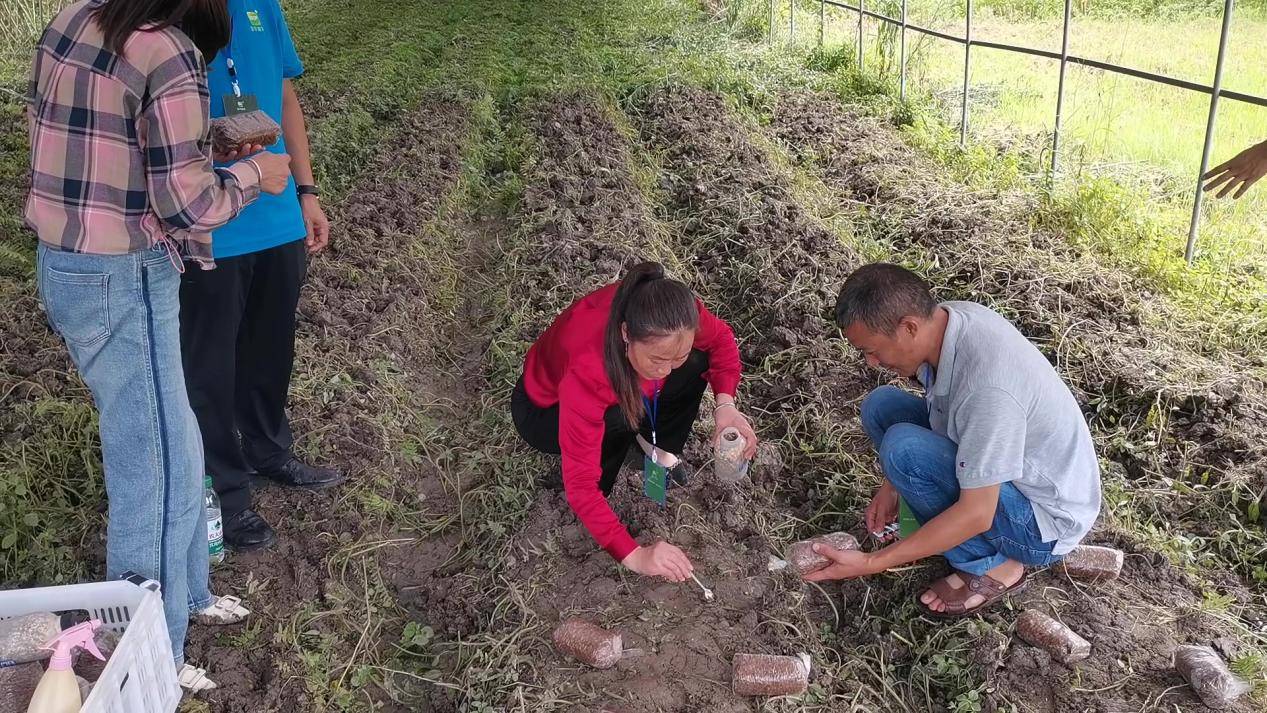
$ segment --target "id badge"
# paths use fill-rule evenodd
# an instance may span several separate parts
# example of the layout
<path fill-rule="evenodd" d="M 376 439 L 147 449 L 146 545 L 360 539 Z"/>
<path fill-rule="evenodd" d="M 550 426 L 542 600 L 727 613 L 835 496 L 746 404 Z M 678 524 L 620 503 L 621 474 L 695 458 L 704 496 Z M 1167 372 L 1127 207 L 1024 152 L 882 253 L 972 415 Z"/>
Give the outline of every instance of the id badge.
<path fill-rule="evenodd" d="M 649 456 L 644 456 L 643 482 L 644 494 L 662 506 L 666 505 L 667 479 L 667 468 L 657 463 Z"/>
<path fill-rule="evenodd" d="M 223 103 L 224 113 L 227 116 L 232 116 L 258 110 L 259 106 L 257 97 L 252 94 L 244 94 L 240 97 L 233 94 L 225 94 L 222 99 Z"/>

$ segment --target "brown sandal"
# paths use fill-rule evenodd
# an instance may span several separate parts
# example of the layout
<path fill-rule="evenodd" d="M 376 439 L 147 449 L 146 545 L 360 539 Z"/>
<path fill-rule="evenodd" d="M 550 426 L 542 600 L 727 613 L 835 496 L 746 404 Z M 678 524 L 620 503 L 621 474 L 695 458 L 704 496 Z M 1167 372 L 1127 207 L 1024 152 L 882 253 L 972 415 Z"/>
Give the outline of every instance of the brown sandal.
<path fill-rule="evenodd" d="M 1019 591 L 1027 584 L 1028 573 L 1024 572 L 1019 580 L 1009 587 L 987 575 L 974 575 L 958 571 L 954 571 L 964 582 L 964 586 L 955 589 L 944 577 L 935 581 L 930 588 L 946 608 L 941 611 L 934 611 L 921 601 L 922 593 L 916 596 L 916 602 L 926 616 L 939 619 L 954 619 L 974 615 L 995 603 L 1005 595 Z M 975 594 L 984 597 L 984 601 L 970 609 L 963 604 Z"/>

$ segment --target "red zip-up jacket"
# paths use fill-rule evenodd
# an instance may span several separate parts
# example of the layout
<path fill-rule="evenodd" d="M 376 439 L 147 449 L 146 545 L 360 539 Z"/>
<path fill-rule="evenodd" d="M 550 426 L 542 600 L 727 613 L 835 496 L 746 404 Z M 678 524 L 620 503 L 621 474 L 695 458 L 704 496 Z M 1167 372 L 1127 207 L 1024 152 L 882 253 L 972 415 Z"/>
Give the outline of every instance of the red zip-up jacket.
<path fill-rule="evenodd" d="M 638 546 L 610 507 L 599 488 L 601 473 L 601 445 L 605 430 L 605 412 L 619 402 L 607 376 L 603 362 L 605 330 L 618 283 L 600 289 L 578 300 L 560 315 L 531 348 L 526 357 L 524 380 L 525 391 L 534 404 L 544 409 L 559 404 L 559 435 L 565 493 L 571 508 L 598 544 L 620 562 Z M 692 348 L 708 353 L 710 362 L 705 375 L 715 394 L 735 395 L 742 371 L 733 329 L 698 302 L 699 325 Z M 653 386 L 644 380 L 643 389 L 650 397 Z"/>

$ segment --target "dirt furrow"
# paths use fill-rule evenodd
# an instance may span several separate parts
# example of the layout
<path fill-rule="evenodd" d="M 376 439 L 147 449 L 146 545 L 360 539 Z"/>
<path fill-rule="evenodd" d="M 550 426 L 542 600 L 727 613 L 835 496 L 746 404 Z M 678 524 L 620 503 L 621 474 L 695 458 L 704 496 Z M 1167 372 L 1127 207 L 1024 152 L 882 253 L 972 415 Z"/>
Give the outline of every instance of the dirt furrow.
<path fill-rule="evenodd" d="M 747 380 L 748 399 L 784 399 L 788 389 L 798 410 L 778 415 L 787 437 L 827 448 L 853 450 L 833 458 L 790 456 L 787 500 L 804 499 L 801 516 L 825 510 L 859 513 L 873 483 L 868 474 L 873 458 L 852 417 L 858 400 L 875 382 L 852 356 L 841 352 L 828 312 L 839 284 L 860 260 L 799 210 L 771 158 L 749 137 L 754 127 L 739 119 L 721 97 L 697 89 L 671 88 L 652 95 L 643 108 L 643 127 L 652 148 L 663 152 L 668 214 L 694 252 L 704 256 L 700 278 L 709 289 L 723 292 L 734 320 L 753 329 L 745 358 L 768 367 L 770 375 Z M 1095 654 L 1076 674 L 1010 637 L 1012 616 L 1002 609 L 985 616 L 986 627 L 953 626 L 947 639 L 945 628 L 914 618 L 913 598 L 938 567 L 925 565 L 912 574 L 843 583 L 831 597 L 844 605 L 830 608 L 811 598 L 809 613 L 823 621 L 836 614 L 835 643 L 826 646 L 840 657 L 828 690 L 853 700 L 860 688 L 848 678 L 882 661 L 899 672 L 888 684 L 902 693 L 902 701 L 880 699 L 875 705 L 898 707 L 952 706 L 961 686 L 983 684 L 989 709 L 1011 703 L 1025 710 L 1081 710 L 1102 699 L 1128 707 L 1160 696 L 1175 684 L 1167 653 L 1178 643 L 1220 641 L 1224 647 L 1236 647 L 1216 618 L 1198 615 L 1202 586 L 1172 567 L 1163 557 L 1124 540 L 1112 541 L 1129 553 L 1123 580 L 1092 589 L 1075 586 L 1050 574 L 1039 574 L 1022 604 L 1054 610 L 1092 640 Z M 1111 692 L 1084 693 L 1074 680 L 1094 680 L 1104 688 L 1121 679 L 1123 659 L 1131 662 L 1131 685 Z M 917 211 L 924 202 L 880 183 L 871 195 L 879 204 L 892 199 Z M 957 681 L 946 673 L 947 660 L 972 671 L 970 679 Z M 853 496 L 828 501 L 827 479 Z M 856 524 L 846 515 L 821 522 L 815 529 Z M 782 366 L 778 349 L 795 349 L 794 366 Z M 768 345 L 766 353 L 750 351 L 772 336 L 784 344 Z M 966 643 L 939 650 L 931 641 L 952 642 L 959 636 Z M 880 170 L 905 171 L 902 162 L 889 161 Z M 1160 614 L 1175 609 L 1191 613 L 1176 620 Z M 1187 693 L 1170 692 L 1176 702 L 1193 703 Z M 811 409 L 810 420 L 793 417 L 800 409 Z M 839 428 L 853 433 L 827 438 Z M 735 279 L 747 270 L 752 279 Z"/>
<path fill-rule="evenodd" d="M 973 191 L 957 184 L 880 120 L 849 109 L 827 96 L 788 93 L 778 102 L 768 129 L 800 163 L 818 174 L 841 198 L 865 205 L 871 228 L 905 258 L 926 266 L 947 296 L 988 302 L 1013 319 L 1067 376 L 1102 439 L 1104 454 L 1120 462 L 1131 478 L 1155 482 L 1164 479 L 1228 482 L 1260 494 L 1267 485 L 1267 392 L 1249 364 L 1233 354 L 1206 356 L 1184 346 L 1182 334 L 1173 328 L 1179 317 L 1144 281 L 1101 266 L 1059 236 L 1033 227 L 1034 197 L 1013 193 Z M 1207 525 L 1193 523 L 1201 534 L 1212 534 Z"/>
<path fill-rule="evenodd" d="M 575 519 L 562 494 L 519 480 L 531 501 L 495 566 L 504 588 L 490 596 L 510 597 L 517 603 L 492 623 L 494 637 L 514 640 L 518 654 L 509 662 L 521 681 L 540 691 L 541 709 L 597 710 L 601 706 L 630 711 L 748 711 L 751 704 L 728 693 L 729 658 L 737 651 L 780 649 L 779 627 L 761 625 L 765 616 L 795 616 L 767 568 L 769 546 L 754 526 L 743 497 L 719 489 L 704 470 L 690 488 L 672 494 L 668 510 L 646 501 L 636 473 L 630 468 L 612 496 L 612 504 L 641 542 L 664 536 L 689 550 L 721 602 L 705 605 L 693 584 L 668 584 L 626 573 L 597 547 Z M 523 123 L 537 148 L 523 169 L 526 185 L 516 216 L 521 242 L 512 248 L 514 308 L 502 337 L 515 345 L 506 376 L 513 380 L 521 353 L 560 310 L 591 289 L 617 278 L 624 267 L 636 259 L 676 260 L 665 249 L 665 234 L 635 179 L 630 143 L 603 102 L 587 96 L 563 95 L 548 98 L 522 112 Z M 631 653 L 612 671 L 586 670 L 557 654 L 548 636 L 563 615 L 582 615 L 620 630 Z M 512 444 L 531 482 L 553 464 Z M 697 466 L 707 461 L 697 446 L 686 455 Z"/>
<path fill-rule="evenodd" d="M 241 594 L 251 607 L 256 625 L 229 633 L 196 627 L 191 630 L 189 658 L 210 665 L 221 688 L 208 697 L 215 711 L 311 711 L 383 696 L 353 683 L 358 665 L 390 655 L 388 644 L 398 637 L 402 619 L 396 605 L 401 585 L 380 568 L 378 544 L 388 540 L 414 541 L 420 533 L 408 531 L 409 516 L 453 507 L 438 471 L 414 452 L 435 407 L 454 391 L 447 375 L 437 369 L 432 347 L 435 299 L 430 290 L 435 269 L 428 257 L 428 231 L 458 184 L 462 151 L 471 128 L 468 105 L 435 97 L 405 119 L 349 196 L 329 209 L 333 229 L 331 252 L 312 261 L 300 308 L 297 367 L 290 412 L 303 451 L 347 473 L 348 485 L 319 493 L 258 489 L 255 508 L 278 529 L 279 544 L 264 552 L 234 555 L 213 573 L 217 591 Z"/>

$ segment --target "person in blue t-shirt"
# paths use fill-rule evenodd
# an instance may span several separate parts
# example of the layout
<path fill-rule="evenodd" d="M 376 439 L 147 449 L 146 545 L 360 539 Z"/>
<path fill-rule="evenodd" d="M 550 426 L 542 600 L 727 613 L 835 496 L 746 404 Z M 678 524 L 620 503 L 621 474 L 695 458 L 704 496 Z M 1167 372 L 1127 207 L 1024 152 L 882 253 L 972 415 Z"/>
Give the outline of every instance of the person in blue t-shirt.
<path fill-rule="evenodd" d="M 293 367 L 296 309 L 309 255 L 320 252 L 328 242 L 330 229 L 315 187 L 304 117 L 291 81 L 304 72 L 278 0 L 226 0 L 232 23 L 231 43 L 207 65 L 212 118 L 259 108 L 282 127 L 282 137 L 271 146 L 245 146 L 216 160 L 226 162 L 258 150 L 290 154 L 293 179 L 281 195 L 263 196 L 213 235 L 214 271 L 186 270 L 181 285 L 181 335 L 187 390 L 202 433 L 208 472 L 221 499 L 225 543 L 231 550 L 246 551 L 267 547 L 277 540 L 272 527 L 251 508 L 251 475 L 257 475 L 287 486 L 315 489 L 333 486 L 344 479 L 338 472 L 301 463 L 292 452 L 293 440 L 286 413 L 287 396 Z"/>

